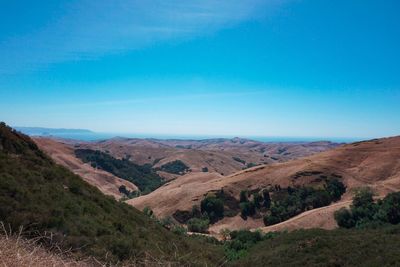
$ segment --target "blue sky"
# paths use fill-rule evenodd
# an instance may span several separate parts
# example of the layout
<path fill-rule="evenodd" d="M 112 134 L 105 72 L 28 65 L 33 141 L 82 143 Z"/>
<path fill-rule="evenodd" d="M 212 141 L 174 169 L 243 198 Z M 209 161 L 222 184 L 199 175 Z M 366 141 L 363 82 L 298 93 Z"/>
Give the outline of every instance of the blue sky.
<path fill-rule="evenodd" d="M 57 1 L 12 1 L 2 0 L 0 5 L 0 119 L 14 126 L 32 126 L 92 129 L 96 131 L 157 134 L 255 136 L 379 137 L 400 135 L 400 5 L 400 1 L 346 0 L 329 1 L 317 0 L 249 0 L 245 1 L 225 0 L 179 1 L 175 0 Z"/>

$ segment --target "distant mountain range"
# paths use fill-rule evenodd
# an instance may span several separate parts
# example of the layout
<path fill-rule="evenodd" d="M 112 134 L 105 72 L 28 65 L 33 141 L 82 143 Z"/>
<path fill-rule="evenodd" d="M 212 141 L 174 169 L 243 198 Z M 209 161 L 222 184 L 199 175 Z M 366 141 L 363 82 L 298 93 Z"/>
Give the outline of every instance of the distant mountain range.
<path fill-rule="evenodd" d="M 94 132 L 86 129 L 73 129 L 57 128 L 53 128 L 33 127 L 14 127 L 16 130 L 28 135 L 41 136 L 61 135 L 70 134 L 94 134 Z"/>

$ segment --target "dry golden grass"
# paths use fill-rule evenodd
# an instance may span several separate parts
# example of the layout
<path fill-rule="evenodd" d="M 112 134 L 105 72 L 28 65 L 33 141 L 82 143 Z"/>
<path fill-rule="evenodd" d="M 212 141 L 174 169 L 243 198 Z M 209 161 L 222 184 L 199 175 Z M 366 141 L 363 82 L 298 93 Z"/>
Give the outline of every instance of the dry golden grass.
<path fill-rule="evenodd" d="M 301 214 L 288 221 L 272 227 L 265 227 L 262 219 L 245 221 L 238 216 L 222 220 L 210 228 L 211 233 L 218 234 L 221 229 L 250 229 L 262 227 L 264 231 L 307 228 L 315 228 L 332 229 L 336 227 L 336 223 L 333 217 L 333 213 L 351 201 L 354 189 L 364 186 L 370 186 L 378 196 L 385 197 L 388 193 L 400 190 L 400 136 L 344 145 L 335 149 L 304 158 L 286 162 L 259 166 L 238 172 L 229 176 L 219 176 L 211 173 L 199 174 L 189 174 L 173 181 L 147 195 L 126 202 L 140 209 L 148 205 L 160 217 L 170 216 L 177 210 L 190 210 L 193 205 L 198 205 L 205 195 L 210 191 L 222 189 L 238 199 L 241 190 L 246 189 L 250 190 L 278 184 L 283 187 L 301 185 L 307 185 L 318 179 L 321 174 L 329 176 L 333 174 L 340 175 L 347 188 L 347 192 L 343 197 L 342 201 L 333 205 Z"/>
<path fill-rule="evenodd" d="M 103 263 L 91 257 L 84 260 L 75 260 L 72 251 L 62 251 L 58 246 L 54 245 L 50 248 L 45 247 L 42 245 L 43 241 L 50 239 L 52 237 L 42 236 L 37 238 L 29 239 L 25 238 L 22 227 L 18 233 L 15 233 L 1 222 L 0 223 L 0 266 L 3 267 L 84 267 L 141 267 L 151 267 L 164 266 L 168 267 L 177 266 L 191 266 L 190 262 L 186 264 L 181 262 L 177 253 L 176 256 L 176 261 L 165 261 L 146 253 L 139 259 L 132 259 L 122 263 L 113 264 L 107 263 Z"/>
<path fill-rule="evenodd" d="M 98 169 L 94 169 L 90 164 L 85 164 L 75 156 L 73 147 L 53 139 L 43 138 L 37 138 L 33 139 L 38 146 L 51 157 L 54 161 L 70 170 L 83 178 L 83 180 L 96 187 L 105 194 L 115 197 L 116 199 L 120 199 L 123 195 L 119 191 L 119 186 L 124 185 L 129 191 L 136 191 L 137 187 L 132 183 L 117 177 L 107 172 Z"/>
<path fill-rule="evenodd" d="M 3 223 L 0 223 L 1 230 L 0 239 L 0 266 L 9 267 L 25 267 L 62 266 L 72 267 L 79 266 L 101 266 L 101 263 L 96 263 L 93 259 L 91 262 L 87 261 L 78 261 L 69 256 L 69 252 L 63 252 L 56 247 L 52 248 L 51 251 L 42 246 L 39 241 L 44 237 L 32 239 L 25 239 L 22 234 L 22 227 L 19 234 L 13 234 L 11 230 L 6 229 Z"/>

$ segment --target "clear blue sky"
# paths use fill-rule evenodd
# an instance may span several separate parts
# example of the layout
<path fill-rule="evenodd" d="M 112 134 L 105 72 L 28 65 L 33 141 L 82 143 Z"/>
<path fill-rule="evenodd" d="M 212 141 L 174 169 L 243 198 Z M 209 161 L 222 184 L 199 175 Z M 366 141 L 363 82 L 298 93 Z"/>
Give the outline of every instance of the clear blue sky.
<path fill-rule="evenodd" d="M 172 0 L 60 1 L 46 0 L 41 1 L 1 0 L 0 5 L 0 119 L 11 125 L 74 128 L 85 128 L 103 132 L 209 135 L 269 136 L 370 137 L 400 135 L 400 1 L 394 0 L 270 0 L 221 0 L 217 1 L 205 0 L 184 1 Z"/>

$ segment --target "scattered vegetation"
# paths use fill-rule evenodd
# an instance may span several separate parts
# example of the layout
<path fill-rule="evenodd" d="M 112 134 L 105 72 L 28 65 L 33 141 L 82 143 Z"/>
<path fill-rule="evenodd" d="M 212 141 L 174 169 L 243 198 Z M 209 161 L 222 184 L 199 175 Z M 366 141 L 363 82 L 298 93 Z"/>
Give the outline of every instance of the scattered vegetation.
<path fill-rule="evenodd" d="M 248 250 L 260 241 L 269 239 L 278 234 L 274 233 L 263 235 L 259 231 L 253 232 L 246 230 L 240 230 L 238 231 L 233 231 L 229 233 L 230 238 L 224 243 L 224 247 L 226 258 L 230 261 L 234 261 L 247 256 L 248 254 Z"/>
<path fill-rule="evenodd" d="M 336 179 L 331 179 L 326 181 L 326 183 L 323 188 L 317 188 L 302 186 L 304 187 L 294 188 L 289 187 L 285 190 L 278 188 L 276 192 L 272 195 L 272 200 L 270 203 L 264 203 L 264 207 L 268 204 L 270 205 L 267 212 L 264 217 L 264 222 L 267 226 L 279 223 L 289 219 L 307 210 L 313 209 L 329 205 L 333 202 L 339 200 L 346 190 L 345 185 Z"/>
<path fill-rule="evenodd" d="M 201 202 L 201 213 L 209 218 L 210 222 L 213 223 L 224 217 L 224 205 L 223 200 L 220 199 L 215 196 L 211 195 L 204 198 Z"/>
<path fill-rule="evenodd" d="M 335 218 L 339 226 L 345 228 L 375 228 L 390 224 L 400 224 L 400 192 L 388 194 L 383 200 L 374 201 L 373 192 L 368 188 L 363 188 L 358 191 L 354 197 L 350 209 L 344 208 L 341 209 L 335 213 Z"/>
<path fill-rule="evenodd" d="M 230 262 L 229 266 L 250 266 L 254 267 L 275 266 L 400 266 L 400 255 L 397 250 L 400 245 L 400 226 L 391 226 L 378 229 L 349 230 L 345 229 L 331 230 L 331 231 L 315 229 L 307 230 L 300 230 L 288 233 L 283 232 L 274 234 L 265 238 L 249 248 L 245 254 L 236 261 Z"/>
<path fill-rule="evenodd" d="M 210 222 L 207 218 L 191 218 L 187 223 L 188 230 L 191 232 L 203 233 L 207 233 L 207 232 Z"/>
<path fill-rule="evenodd" d="M 177 210 L 173 215 L 174 219 L 183 224 L 188 224 L 189 219 L 195 218 L 208 221 L 208 224 L 213 224 L 225 217 L 232 217 L 237 215 L 240 211 L 239 203 L 234 197 L 225 193 L 222 189 L 218 191 L 213 193 L 209 193 L 201 202 L 200 207 L 196 205 L 193 206 L 191 211 L 183 211 Z"/>
<path fill-rule="evenodd" d="M 121 159 L 117 159 L 108 154 L 104 153 L 100 151 L 96 151 L 88 149 L 76 149 L 75 152 L 76 156 L 84 162 L 91 163 L 93 167 L 99 168 L 110 173 L 114 174 L 116 176 L 131 182 L 137 186 L 141 192 L 141 194 L 145 194 L 149 193 L 153 191 L 159 187 L 164 183 L 163 179 L 153 170 L 151 164 L 138 165 L 132 162 L 127 158 Z"/>
<path fill-rule="evenodd" d="M 242 158 L 236 157 L 232 157 L 232 159 L 244 165 L 246 164 L 246 161 L 241 159 Z"/>
<path fill-rule="evenodd" d="M 36 145 L 26 136 L 12 130 L 1 122 L 0 127 L 0 220 L 12 229 L 18 229 L 22 225 L 25 230 L 25 237 L 29 239 L 47 234 L 50 238 L 42 240 L 42 244 L 47 247 L 57 245 L 60 249 L 73 251 L 76 256 L 92 256 L 106 262 L 128 261 L 132 259 L 142 259 L 150 254 L 167 261 L 172 260 L 182 264 L 195 262 L 199 265 L 209 264 L 221 260 L 220 248 L 198 243 L 170 232 L 132 207 L 104 195 L 96 188 L 88 184 L 68 170 L 56 164 L 40 151 Z"/>
<path fill-rule="evenodd" d="M 245 167 L 242 168 L 243 170 L 248 169 L 259 165 L 255 163 L 250 162 L 252 163 L 247 163 Z"/>
<path fill-rule="evenodd" d="M 161 166 L 160 169 L 162 171 L 174 174 L 181 175 L 185 173 L 190 169 L 185 163 L 180 160 L 174 160 L 176 161 L 169 162 Z"/>
<path fill-rule="evenodd" d="M 127 199 L 130 199 L 140 196 L 140 193 L 136 191 L 131 191 L 127 189 L 125 185 L 121 185 L 119 188 L 119 192 L 124 195 Z"/>

